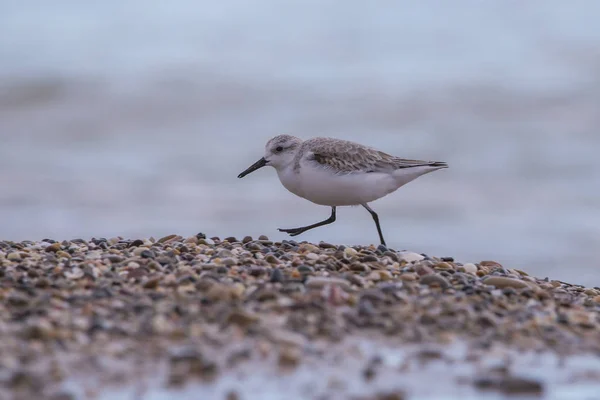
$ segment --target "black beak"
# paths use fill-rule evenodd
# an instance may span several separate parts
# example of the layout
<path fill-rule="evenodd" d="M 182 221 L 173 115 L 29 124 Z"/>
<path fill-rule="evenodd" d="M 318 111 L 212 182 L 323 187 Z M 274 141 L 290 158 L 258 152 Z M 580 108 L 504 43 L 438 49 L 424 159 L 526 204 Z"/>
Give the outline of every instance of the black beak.
<path fill-rule="evenodd" d="M 238 175 L 238 178 L 242 178 L 251 173 L 267 165 L 267 162 L 264 157 L 263 157 L 244 171 Z"/>

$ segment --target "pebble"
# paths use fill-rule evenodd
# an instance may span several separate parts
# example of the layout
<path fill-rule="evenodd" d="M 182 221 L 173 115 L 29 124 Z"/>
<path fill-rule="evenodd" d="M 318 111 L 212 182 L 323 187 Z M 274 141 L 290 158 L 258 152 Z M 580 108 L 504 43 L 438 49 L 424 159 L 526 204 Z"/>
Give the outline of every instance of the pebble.
<path fill-rule="evenodd" d="M 284 277 L 283 273 L 281 269 L 276 268 L 272 270 L 270 276 L 270 282 L 273 283 L 279 283 L 283 282 L 284 278 Z"/>
<path fill-rule="evenodd" d="M 338 286 L 343 289 L 347 291 L 351 289 L 350 283 L 344 279 L 325 277 L 309 277 L 304 285 L 309 288 L 319 289 L 329 285 Z"/>
<path fill-rule="evenodd" d="M 56 252 L 60 250 L 61 248 L 61 244 L 57 242 L 57 243 L 52 244 L 46 247 L 45 250 L 48 252 Z"/>
<path fill-rule="evenodd" d="M 500 276 L 489 276 L 482 280 L 483 284 L 494 286 L 498 288 L 513 288 L 517 289 L 526 288 L 530 286 L 524 281 L 517 279 Z"/>
<path fill-rule="evenodd" d="M 441 289 L 446 289 L 450 287 L 450 283 L 447 279 L 440 275 L 436 274 L 433 274 L 421 277 L 420 282 L 422 284 L 430 286 L 435 286 L 443 288 Z"/>
<path fill-rule="evenodd" d="M 279 353 L 279 365 L 282 367 L 295 367 L 299 364 L 301 357 L 300 350 L 295 347 L 291 346 L 284 346 Z"/>
<path fill-rule="evenodd" d="M 352 258 L 357 256 L 358 254 L 358 253 L 355 249 L 350 247 L 346 247 L 344 250 L 344 254 L 346 258 Z"/>
<path fill-rule="evenodd" d="M 160 244 L 168 242 L 176 238 L 178 236 L 174 234 L 172 234 L 167 236 L 166 236 L 159 239 L 159 240 L 156 242 Z"/>
<path fill-rule="evenodd" d="M 400 276 L 401 280 L 406 281 L 413 281 L 417 280 L 418 275 L 415 273 L 405 273 Z"/>
<path fill-rule="evenodd" d="M 429 275 L 430 275 L 435 273 L 434 269 L 425 264 L 419 264 L 414 267 L 415 272 L 420 276 Z"/>
<path fill-rule="evenodd" d="M 462 267 L 466 273 L 469 273 L 475 275 L 477 272 L 477 267 L 475 264 L 471 263 L 465 263 L 467 264 L 463 264 Z"/>
<path fill-rule="evenodd" d="M 425 259 L 426 258 L 422 255 L 417 253 L 411 252 L 399 252 L 398 255 L 400 262 L 404 261 L 406 263 L 411 263 L 420 261 Z"/>

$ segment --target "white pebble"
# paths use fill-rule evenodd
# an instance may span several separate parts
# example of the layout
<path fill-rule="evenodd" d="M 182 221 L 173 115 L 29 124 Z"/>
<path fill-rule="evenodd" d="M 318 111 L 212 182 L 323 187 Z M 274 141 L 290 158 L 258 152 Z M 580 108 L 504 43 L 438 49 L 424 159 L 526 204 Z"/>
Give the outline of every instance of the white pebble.
<path fill-rule="evenodd" d="M 463 265 L 464 270 L 468 273 L 475 274 L 477 273 L 477 267 L 475 264 L 471 263 L 467 263 Z"/>
<path fill-rule="evenodd" d="M 399 251 L 398 256 L 401 261 L 405 261 L 406 263 L 410 263 L 420 261 L 426 258 L 422 255 L 417 253 L 405 251 L 406 252 L 400 252 Z"/>

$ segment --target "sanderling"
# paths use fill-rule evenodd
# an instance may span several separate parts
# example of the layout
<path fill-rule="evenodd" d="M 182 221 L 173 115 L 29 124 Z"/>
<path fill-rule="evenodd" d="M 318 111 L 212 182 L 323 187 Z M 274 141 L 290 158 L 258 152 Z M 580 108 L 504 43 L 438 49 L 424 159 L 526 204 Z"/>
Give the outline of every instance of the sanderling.
<path fill-rule="evenodd" d="M 265 156 L 237 176 L 241 178 L 265 166 L 273 166 L 276 170 L 280 181 L 287 190 L 314 203 L 331 207 L 331 216 L 326 220 L 302 227 L 278 230 L 295 236 L 314 228 L 333 223 L 336 219 L 336 207 L 362 205 L 371 215 L 376 225 L 381 244 L 385 244 L 378 216 L 368 203 L 381 198 L 395 191 L 402 186 L 422 175 L 447 167 L 445 162 L 426 161 L 402 159 L 354 142 L 331 138 L 315 138 L 304 141 L 291 135 L 278 135 L 268 141 L 265 147 Z"/>

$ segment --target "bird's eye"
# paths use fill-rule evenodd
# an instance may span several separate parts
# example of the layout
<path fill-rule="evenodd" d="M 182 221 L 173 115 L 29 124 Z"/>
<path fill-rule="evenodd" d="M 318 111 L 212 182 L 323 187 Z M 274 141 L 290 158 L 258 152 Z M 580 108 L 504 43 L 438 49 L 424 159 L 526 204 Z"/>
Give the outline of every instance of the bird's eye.
<path fill-rule="evenodd" d="M 279 147 L 276 147 L 275 151 L 278 152 L 279 152 L 283 151 L 283 147 L 281 146 L 277 146 Z"/>

